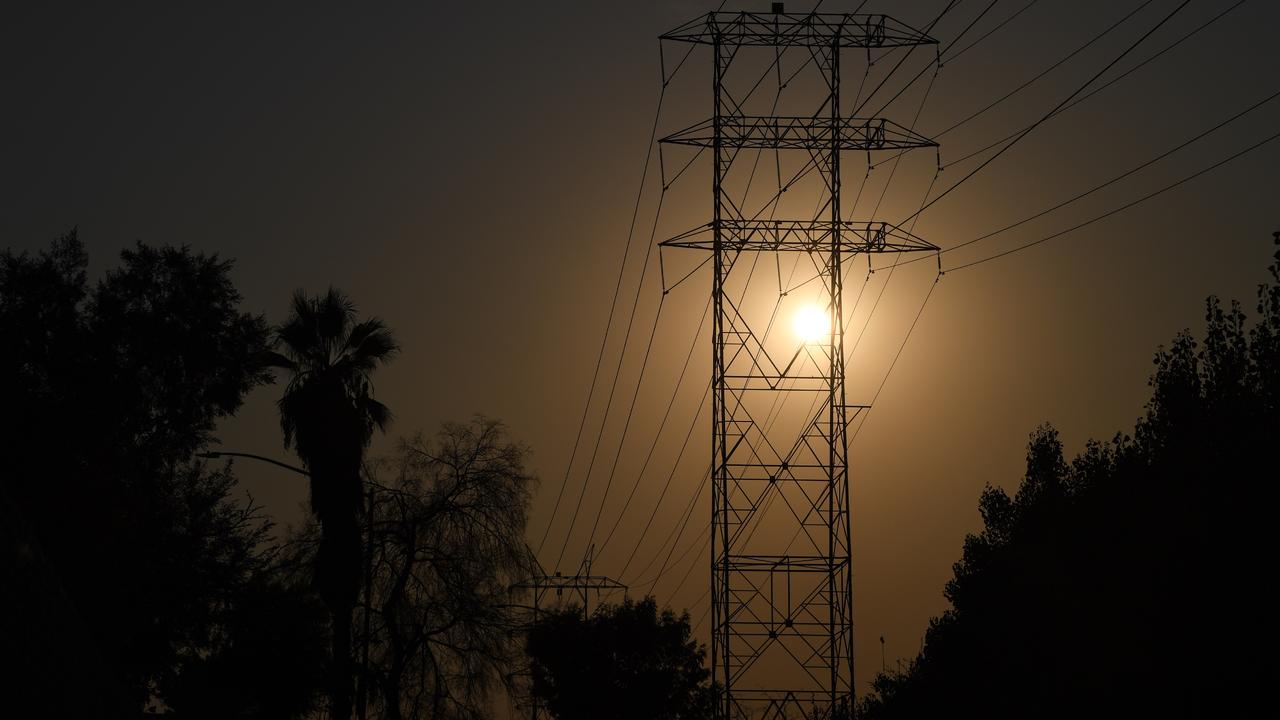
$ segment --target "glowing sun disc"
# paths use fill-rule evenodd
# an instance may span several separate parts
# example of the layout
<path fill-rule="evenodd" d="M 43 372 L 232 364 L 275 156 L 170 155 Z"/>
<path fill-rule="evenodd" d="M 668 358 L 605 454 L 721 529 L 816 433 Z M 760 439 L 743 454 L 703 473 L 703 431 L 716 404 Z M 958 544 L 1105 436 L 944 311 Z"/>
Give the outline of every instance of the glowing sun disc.
<path fill-rule="evenodd" d="M 825 339 L 830 331 L 830 318 L 824 309 L 816 305 L 807 305 L 799 309 L 794 317 L 793 326 L 798 338 L 807 343 Z"/>

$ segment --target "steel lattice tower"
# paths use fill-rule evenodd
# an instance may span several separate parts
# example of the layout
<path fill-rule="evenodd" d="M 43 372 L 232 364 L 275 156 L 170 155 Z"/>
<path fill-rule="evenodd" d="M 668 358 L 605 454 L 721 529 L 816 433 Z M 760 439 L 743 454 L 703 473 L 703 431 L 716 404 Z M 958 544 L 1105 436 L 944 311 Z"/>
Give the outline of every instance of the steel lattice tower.
<path fill-rule="evenodd" d="M 887 222 L 844 220 L 841 202 L 841 152 L 936 147 L 936 143 L 886 119 L 841 116 L 841 50 L 936 45 L 936 40 L 883 15 L 816 13 L 791 15 L 782 13 L 709 13 L 662 36 L 662 40 L 711 46 L 714 113 L 710 119 L 666 137 L 661 142 L 698 146 L 712 152 L 712 221 L 664 242 L 664 246 L 700 249 L 713 253 L 711 652 L 713 679 L 723 687 L 716 714 L 721 719 L 797 717 L 815 709 L 825 717 L 854 700 L 850 502 L 846 434 L 850 423 L 865 407 L 846 403 L 842 269 L 858 253 L 937 251 L 936 247 Z M 754 253 L 807 253 L 817 269 L 830 326 L 823 340 L 805 343 L 788 359 L 766 349 L 767 330 L 753 326 L 727 290 L 740 257 Z M 826 91 L 811 116 L 749 116 L 727 89 L 724 81 L 741 49 L 758 48 L 799 48 L 811 55 Z M 804 151 L 821 177 L 819 210 L 812 216 L 784 220 L 746 216 L 724 189 L 741 149 Z M 817 410 L 786 430 L 774 430 L 759 407 L 780 393 L 803 393 Z M 780 502 L 786 511 L 772 514 L 763 533 L 765 509 Z M 794 552 L 786 537 L 803 539 Z M 783 516 L 791 528 L 776 528 Z"/>

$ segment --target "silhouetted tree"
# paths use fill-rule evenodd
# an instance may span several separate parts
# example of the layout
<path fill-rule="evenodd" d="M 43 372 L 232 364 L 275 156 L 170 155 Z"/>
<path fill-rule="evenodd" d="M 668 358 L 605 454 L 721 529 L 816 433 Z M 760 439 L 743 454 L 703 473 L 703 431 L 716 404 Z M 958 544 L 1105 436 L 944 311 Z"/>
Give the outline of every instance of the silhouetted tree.
<path fill-rule="evenodd" d="M 216 606 L 209 636 L 198 651 L 182 652 L 175 674 L 163 683 L 163 700 L 171 716 L 180 719 L 260 718 L 264 719 L 310 717 L 324 684 L 323 670 L 328 658 L 328 614 L 309 584 L 310 569 L 292 568 L 273 551 L 237 590 L 232 601 Z"/>
<path fill-rule="evenodd" d="M 624 600 L 622 604 L 601 606 L 585 619 L 581 608 L 571 607 L 542 616 L 527 637 L 527 651 L 531 659 L 532 693 L 553 717 L 563 720 L 692 720 L 712 717 L 715 692 L 708 681 L 710 673 L 704 666 L 705 650 L 692 639 L 688 613 L 677 616 L 668 608 L 659 613 L 655 599 L 648 597 L 640 601 Z"/>
<path fill-rule="evenodd" d="M 1045 425 L 1031 434 L 1025 476 L 1014 497 L 989 486 L 979 502 L 984 530 L 968 537 L 945 593 L 953 608 L 931 622 L 922 653 L 901 670 L 880 675 L 860 711 L 868 720 L 949 715 L 1001 718 L 1106 716 L 1169 717 L 1246 717 L 1267 704 L 1277 676 L 1269 577 L 1277 477 L 1276 442 L 1280 429 L 1280 249 L 1270 270 L 1274 283 L 1258 288 L 1258 320 L 1250 329 L 1237 302 L 1226 308 L 1213 297 L 1206 302 L 1206 330 L 1202 344 L 1185 332 L 1156 354 L 1151 399 L 1132 436 L 1118 435 L 1109 442 L 1092 441 L 1068 464 L 1056 431 Z"/>
<path fill-rule="evenodd" d="M 300 291 L 293 296 L 291 317 L 276 332 L 278 352 L 269 352 L 269 364 L 290 373 L 290 381 L 278 403 L 285 447 L 293 447 L 309 471 L 311 508 L 320 525 L 320 540 L 316 560 L 316 584 L 331 617 L 333 661 L 329 680 L 332 718 L 346 719 L 351 716 L 353 694 L 351 652 L 352 613 L 359 587 L 361 548 L 359 517 L 362 505 L 361 464 L 375 428 L 383 429 L 391 418 L 387 407 L 374 399 L 371 373 L 399 350 L 390 331 L 377 318 L 356 322 L 356 308 L 346 296 L 332 288 L 322 296 L 311 297 Z"/>
<path fill-rule="evenodd" d="M 370 666 L 365 681 L 373 708 L 384 718 L 478 719 L 489 716 L 490 691 L 507 676 L 521 653 L 514 640 L 519 611 L 511 604 L 509 587 L 531 571 L 523 538 L 533 479 L 526 469 L 527 449 L 509 440 L 502 423 L 479 416 L 468 424 L 445 423 L 431 443 L 419 436 L 401 443 L 396 452 L 371 467 L 375 491 L 370 553 L 372 593 L 365 601 Z"/>
<path fill-rule="evenodd" d="M 182 248 L 138 246 L 121 254 L 122 264 L 91 287 L 86 277 L 87 256 L 74 230 L 37 255 L 0 253 L 0 524 L 0 602 L 8 666 L 6 712 L 25 716 L 28 709 L 52 716 L 106 717 L 136 714 L 147 703 L 170 694 L 186 659 L 217 652 L 215 638 L 265 564 L 261 550 L 269 530 L 250 503 L 233 499 L 230 469 L 213 470 L 190 457 L 210 440 L 216 421 L 236 411 L 248 390 L 269 380 L 259 361 L 268 337 L 264 319 L 239 311 L 240 298 L 229 278 L 230 263 Z"/>

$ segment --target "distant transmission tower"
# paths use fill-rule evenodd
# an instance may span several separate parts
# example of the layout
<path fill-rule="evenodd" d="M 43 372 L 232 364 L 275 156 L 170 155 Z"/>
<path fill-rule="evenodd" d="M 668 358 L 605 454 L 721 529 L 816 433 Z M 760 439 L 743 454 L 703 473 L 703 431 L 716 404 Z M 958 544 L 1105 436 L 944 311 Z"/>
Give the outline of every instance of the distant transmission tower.
<path fill-rule="evenodd" d="M 582 602 L 582 613 L 585 620 L 590 618 L 591 605 L 590 600 L 592 591 L 596 591 L 597 599 L 602 601 L 605 595 L 627 590 L 627 586 L 607 576 L 592 574 L 592 562 L 595 549 L 593 544 L 588 550 L 578 574 L 566 576 L 557 571 L 551 575 L 546 574 L 532 549 L 528 549 L 530 564 L 537 570 L 530 578 L 510 586 L 513 591 L 530 591 L 531 603 L 527 608 L 530 612 L 530 619 L 523 632 L 528 633 L 537 625 L 541 611 L 548 600 L 554 607 L 563 607 L 563 597 L 566 590 L 570 591 L 571 598 L 580 597 Z M 531 673 L 527 669 L 512 674 L 525 677 L 528 694 L 516 700 L 528 710 L 530 720 L 538 720 L 547 716 L 544 709 L 533 694 Z M 554 590 L 554 598 L 549 596 Z"/>
<path fill-rule="evenodd" d="M 853 703 L 852 577 L 847 427 L 864 407 L 846 404 L 842 275 L 857 253 L 936 251 L 936 247 L 886 222 L 844 220 L 841 201 L 841 152 L 937 147 L 935 143 L 885 119 L 841 116 L 841 51 L 933 45 L 938 41 L 883 15 L 819 13 L 786 14 L 777 2 L 772 13 L 709 13 L 660 37 L 664 40 L 711 46 L 714 113 L 710 119 L 664 138 L 661 142 L 696 146 L 712 152 L 712 221 L 664 242 L 663 246 L 700 249 L 713 253 L 712 475 L 711 618 L 713 679 L 724 689 L 715 713 L 720 719 L 801 717 L 815 710 L 824 718 Z M 779 253 L 804 253 L 811 260 L 825 313 L 819 315 L 819 333 L 782 349 L 730 290 L 741 286 L 739 260 L 764 253 L 781 267 Z M 815 112 L 798 116 L 749 116 L 726 86 L 726 77 L 743 48 L 771 48 L 776 59 L 787 48 L 799 48 L 821 76 Z M 742 149 L 796 151 L 820 174 L 815 215 L 778 219 L 749 215 L 725 187 Z M 814 410 L 793 421 L 768 422 L 783 393 L 805 398 Z"/>

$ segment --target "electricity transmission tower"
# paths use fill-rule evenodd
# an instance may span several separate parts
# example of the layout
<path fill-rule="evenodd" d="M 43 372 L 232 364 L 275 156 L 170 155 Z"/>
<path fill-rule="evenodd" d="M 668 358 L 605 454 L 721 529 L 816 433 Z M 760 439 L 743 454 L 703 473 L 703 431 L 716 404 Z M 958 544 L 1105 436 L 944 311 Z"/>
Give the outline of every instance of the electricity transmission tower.
<path fill-rule="evenodd" d="M 532 595 L 530 608 L 535 623 L 544 599 L 550 591 L 554 591 L 556 598 L 562 598 L 566 589 L 581 597 L 584 616 L 590 617 L 590 592 L 595 590 L 598 598 L 603 598 L 604 594 L 616 591 L 625 591 L 627 586 L 607 576 L 591 574 L 592 560 L 595 549 L 593 544 L 589 549 L 578 573 L 567 576 L 557 572 L 551 575 L 545 573 L 533 552 L 529 553 L 532 562 L 537 568 L 537 572 L 529 579 L 511 586 L 515 590 L 529 590 Z"/>
<path fill-rule="evenodd" d="M 709 13 L 660 37 L 664 40 L 709 46 L 712 60 L 713 117 L 662 139 L 664 143 L 694 146 L 711 154 L 712 221 L 664 242 L 664 246 L 703 250 L 712 253 L 713 350 L 712 431 L 711 660 L 714 680 L 723 687 L 716 714 L 719 719 L 800 717 L 815 710 L 825 718 L 852 704 L 854 693 L 850 505 L 846 431 L 850 423 L 865 407 L 846 403 L 843 276 L 857 253 L 937 251 L 935 246 L 888 222 L 847 220 L 842 214 L 841 153 L 936 147 L 936 143 L 886 119 L 841 115 L 841 53 L 848 49 L 885 49 L 937 44 L 934 39 L 883 15 L 822 13 L 786 14 L 777 2 L 772 13 Z M 782 253 L 796 253 L 795 262 L 812 262 L 818 305 L 825 305 L 819 332 L 800 342 L 779 342 L 770 336 L 778 308 L 766 320 L 753 310 L 742 281 L 745 257 L 780 263 Z M 743 95 L 730 86 L 731 69 L 758 48 L 769 48 L 775 63 L 792 47 L 816 71 L 805 112 L 792 116 L 746 114 Z M 791 186 L 781 180 L 775 200 L 753 216 L 729 190 L 742 150 L 794 152 L 818 178 L 807 202 L 819 201 L 816 212 L 777 219 L 778 197 Z M 786 395 L 809 401 L 808 413 L 774 413 Z"/>
<path fill-rule="evenodd" d="M 607 594 L 627 590 L 627 586 L 607 576 L 591 574 L 592 559 L 595 549 L 593 544 L 588 550 L 579 572 L 568 576 L 556 572 L 551 575 L 546 574 L 533 551 L 529 549 L 529 558 L 536 571 L 530 578 L 512 586 L 513 591 L 529 591 L 531 595 L 529 630 L 537 624 L 541 610 L 550 593 L 554 591 L 555 604 L 559 605 L 567 589 L 573 597 L 581 597 L 584 620 L 590 617 L 590 596 L 594 589 L 599 601 Z M 537 720 L 545 715 L 541 706 L 533 695 L 530 686 L 530 694 L 523 700 L 531 720 Z M 529 672 L 525 671 L 514 674 L 529 677 Z"/>

